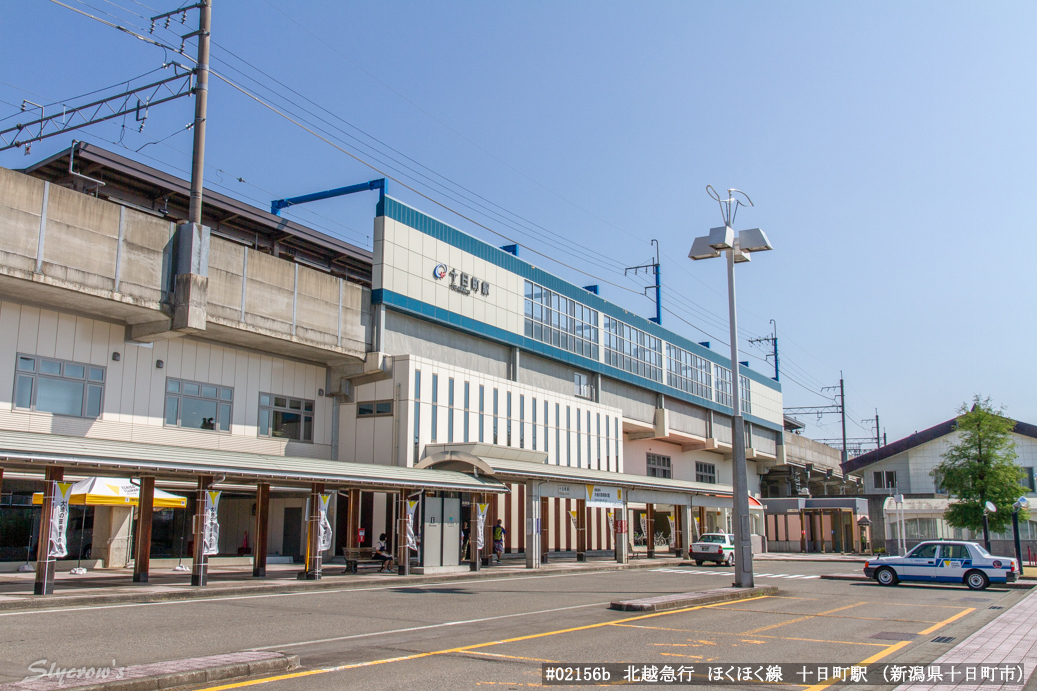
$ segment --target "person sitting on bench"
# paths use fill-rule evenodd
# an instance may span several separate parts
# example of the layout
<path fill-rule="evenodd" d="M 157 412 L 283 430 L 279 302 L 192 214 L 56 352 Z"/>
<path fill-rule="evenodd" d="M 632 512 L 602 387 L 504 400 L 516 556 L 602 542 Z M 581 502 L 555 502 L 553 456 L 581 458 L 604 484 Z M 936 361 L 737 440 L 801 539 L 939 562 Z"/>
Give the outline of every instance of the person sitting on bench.
<path fill-rule="evenodd" d="M 391 571 L 394 559 L 392 555 L 388 553 L 387 542 L 387 535 L 383 532 L 379 537 L 379 541 L 376 549 L 372 555 L 372 559 L 383 562 L 379 572 L 386 571 Z"/>

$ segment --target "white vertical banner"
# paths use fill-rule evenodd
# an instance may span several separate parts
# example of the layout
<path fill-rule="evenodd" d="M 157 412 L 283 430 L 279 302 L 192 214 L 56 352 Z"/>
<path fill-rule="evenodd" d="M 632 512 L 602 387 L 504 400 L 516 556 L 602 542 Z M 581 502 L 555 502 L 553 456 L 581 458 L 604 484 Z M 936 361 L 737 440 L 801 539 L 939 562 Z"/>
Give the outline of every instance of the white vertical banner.
<path fill-rule="evenodd" d="M 222 492 L 218 491 L 205 491 L 205 505 L 202 554 L 208 556 L 217 555 L 219 552 L 219 538 L 218 507 Z"/>
<path fill-rule="evenodd" d="M 406 534 L 406 544 L 409 549 L 417 550 L 416 536 L 414 530 L 414 518 L 418 501 L 416 500 L 408 500 L 406 510 L 407 521 Z"/>
<path fill-rule="evenodd" d="M 47 557 L 63 557 L 67 555 L 67 531 L 69 516 L 69 507 L 73 482 L 60 482 L 54 481 L 52 491 L 51 520 Z"/>
<path fill-rule="evenodd" d="M 476 505 L 477 511 L 476 532 L 477 538 L 476 547 L 480 550 L 484 549 L 484 545 L 485 539 L 484 535 L 485 531 L 485 521 L 489 504 L 487 503 L 479 503 Z"/>
<path fill-rule="evenodd" d="M 615 535 L 615 511 L 610 509 L 606 511 L 609 526 L 610 534 Z"/>
<path fill-rule="evenodd" d="M 645 537 L 647 545 L 652 543 L 647 542 L 650 536 L 647 535 L 647 517 L 646 513 L 642 512 L 640 516 L 640 525 L 642 533 Z"/>
<path fill-rule="evenodd" d="M 570 516 L 574 529 L 578 529 L 578 524 L 577 520 L 578 512 L 577 510 L 569 510 L 568 512 Z"/>
<path fill-rule="evenodd" d="M 319 515 L 318 530 L 318 550 L 323 552 L 332 548 L 332 530 L 328 515 L 328 510 L 331 494 L 320 494 L 318 497 L 318 511 Z"/>
<path fill-rule="evenodd" d="M 669 548 L 675 548 L 676 544 L 676 540 L 675 521 L 673 516 L 667 516 L 669 524 L 670 531 L 669 536 Z"/>

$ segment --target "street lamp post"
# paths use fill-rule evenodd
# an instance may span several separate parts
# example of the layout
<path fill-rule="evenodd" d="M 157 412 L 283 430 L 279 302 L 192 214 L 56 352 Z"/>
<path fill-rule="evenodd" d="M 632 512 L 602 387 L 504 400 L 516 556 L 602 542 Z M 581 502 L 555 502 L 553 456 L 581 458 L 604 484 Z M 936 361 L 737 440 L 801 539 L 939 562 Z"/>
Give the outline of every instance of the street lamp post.
<path fill-rule="evenodd" d="M 751 528 L 748 501 L 748 486 L 744 420 L 741 414 L 740 383 L 738 356 L 738 339 L 734 264 L 750 261 L 750 253 L 773 249 L 764 233 L 760 228 L 741 230 L 736 237 L 732 226 L 739 206 L 753 206 L 747 195 L 735 189 L 729 189 L 725 200 L 711 186 L 707 186 L 707 193 L 720 204 L 724 226 L 710 229 L 709 235 L 696 238 L 689 254 L 692 261 L 719 257 L 722 251 L 726 253 L 728 276 L 730 341 L 731 347 L 732 436 L 733 494 L 735 556 L 735 587 L 748 588 L 753 586 Z"/>
<path fill-rule="evenodd" d="M 1017 560 L 1020 570 L 1020 577 L 1022 573 L 1022 565 L 1021 546 L 1019 530 L 1019 513 L 1020 509 L 1026 508 L 1028 504 L 1028 500 L 1025 496 L 1021 496 L 1012 506 L 1013 510 L 1012 516 L 1014 544 Z"/>

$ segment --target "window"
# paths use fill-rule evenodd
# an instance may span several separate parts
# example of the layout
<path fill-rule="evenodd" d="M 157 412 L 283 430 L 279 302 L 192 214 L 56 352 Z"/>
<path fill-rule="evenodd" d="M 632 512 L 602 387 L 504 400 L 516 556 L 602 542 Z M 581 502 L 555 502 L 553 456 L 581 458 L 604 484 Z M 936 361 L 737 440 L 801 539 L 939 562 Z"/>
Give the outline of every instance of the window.
<path fill-rule="evenodd" d="M 662 381 L 662 355 L 660 339 L 645 332 L 605 315 L 604 320 L 605 342 L 605 361 L 612 366 L 654 381 Z"/>
<path fill-rule="evenodd" d="M 309 442 L 313 442 L 314 401 L 294 398 L 283 397 L 270 394 L 260 393 L 259 435 Z M 359 403 L 357 409 L 358 417 L 366 415 L 384 415 L 392 413 L 392 401 L 382 401 L 381 402 Z"/>
<path fill-rule="evenodd" d="M 560 465 L 561 444 L 560 443 L 560 404 L 556 403 L 555 410 L 556 415 L 555 416 L 556 442 L 556 465 Z"/>
<path fill-rule="evenodd" d="M 493 421 L 492 436 L 493 434 L 492 442 L 494 445 L 498 444 L 498 416 L 499 412 L 498 401 L 498 389 L 494 388 L 493 393 Z"/>
<path fill-rule="evenodd" d="M 469 415 L 470 399 L 470 383 L 466 381 L 464 384 L 464 410 L 463 433 L 463 441 L 466 443 L 470 441 L 469 427 L 470 427 Z"/>
<path fill-rule="evenodd" d="M 972 558 L 965 545 L 957 544 L 945 544 L 941 546 L 940 555 L 940 559 L 970 559 Z"/>
<path fill-rule="evenodd" d="M 169 426 L 226 432 L 230 431 L 233 396 L 233 388 L 178 379 L 168 378 L 166 387 L 165 424 Z"/>
<path fill-rule="evenodd" d="M 583 373 L 577 372 L 574 375 L 574 395 L 578 397 L 587 398 L 592 398 L 592 393 L 589 376 Z"/>
<path fill-rule="evenodd" d="M 576 453 L 577 467 L 582 467 L 581 429 L 581 412 L 578 407 L 576 410 Z"/>
<path fill-rule="evenodd" d="M 671 458 L 666 456 L 649 453 L 647 455 L 647 474 L 650 477 L 667 478 L 672 478 Z"/>
<path fill-rule="evenodd" d="M 421 374 L 420 370 L 415 370 L 414 395 L 414 430 L 413 453 L 413 463 L 416 465 L 419 461 L 420 405 Z"/>
<path fill-rule="evenodd" d="M 549 412 L 549 402 L 545 400 L 543 405 L 544 409 L 543 413 L 544 423 L 544 451 L 549 453 L 549 423 L 550 419 Z"/>
<path fill-rule="evenodd" d="M 479 385 L 479 410 L 478 439 L 480 443 L 484 442 L 484 419 L 485 397 L 485 389 L 484 385 Z"/>
<path fill-rule="evenodd" d="M 448 422 L 447 439 L 448 443 L 452 443 L 454 439 L 454 380 L 452 377 L 448 379 Z"/>
<path fill-rule="evenodd" d="M 897 486 L 897 482 L 896 471 L 875 471 L 873 475 L 874 484 L 876 489 L 895 489 Z"/>
<path fill-rule="evenodd" d="M 609 416 L 605 416 L 605 429 L 606 451 L 606 470 L 611 471 L 611 451 L 610 424 L 610 420 Z"/>
<path fill-rule="evenodd" d="M 731 380 L 731 370 L 714 364 L 715 401 L 719 404 L 728 407 L 733 406 Z"/>
<path fill-rule="evenodd" d="M 1028 492 L 1033 493 L 1035 490 L 1034 471 L 1033 467 L 1022 467 L 1022 474 L 1021 485 L 1027 488 Z"/>
<path fill-rule="evenodd" d="M 359 403 L 357 405 L 357 417 L 366 417 L 385 416 L 392 415 L 393 411 L 393 404 L 392 400 L 386 400 L 384 401 L 378 401 Z M 262 412 L 261 414 L 261 424 L 262 422 Z"/>
<path fill-rule="evenodd" d="M 537 402 L 535 398 L 533 398 L 531 407 L 532 419 L 531 429 L 532 433 L 532 449 L 536 451 L 537 445 Z"/>
<path fill-rule="evenodd" d="M 667 385 L 693 395 L 712 400 L 712 362 L 671 344 L 667 344 Z"/>
<path fill-rule="evenodd" d="M 506 393 L 506 414 L 507 418 L 506 423 L 506 442 L 508 447 L 512 447 L 512 394 L 510 391 Z"/>
<path fill-rule="evenodd" d="M 739 392 L 740 396 L 740 412 L 747 414 L 751 414 L 752 410 L 751 391 L 750 381 L 748 377 L 739 375 L 740 383 L 740 388 Z"/>
<path fill-rule="evenodd" d="M 438 374 L 433 373 L 432 378 L 432 395 L 431 399 L 432 403 L 431 412 L 431 434 L 430 438 L 433 442 L 437 441 L 438 413 Z"/>
<path fill-rule="evenodd" d="M 598 312 L 580 303 L 565 297 L 531 282 L 525 281 L 525 336 L 595 360 L 598 360 Z"/>
<path fill-rule="evenodd" d="M 931 559 L 935 558 L 936 552 L 938 545 L 936 544 L 924 544 L 916 548 L 906 556 L 912 558 Z"/>
<path fill-rule="evenodd" d="M 567 405 L 567 417 L 566 428 L 567 432 L 566 445 L 566 450 L 567 466 L 571 466 L 571 407 Z"/>
<path fill-rule="evenodd" d="M 601 417 L 600 413 L 596 413 L 596 447 L 597 469 L 601 470 Z"/>
<path fill-rule="evenodd" d="M 524 413 L 525 409 L 524 402 L 524 395 L 520 394 L 519 399 L 519 449 L 525 448 L 524 444 L 525 440 L 524 433 Z M 535 403 L 534 408 L 535 410 Z"/>
<path fill-rule="evenodd" d="M 104 367 L 26 355 L 18 355 L 14 404 L 16 408 L 76 417 L 97 418 L 101 416 L 106 371 Z"/>
<path fill-rule="evenodd" d="M 716 482 L 716 466 L 712 463 L 696 462 L 696 482 L 715 484 Z"/>

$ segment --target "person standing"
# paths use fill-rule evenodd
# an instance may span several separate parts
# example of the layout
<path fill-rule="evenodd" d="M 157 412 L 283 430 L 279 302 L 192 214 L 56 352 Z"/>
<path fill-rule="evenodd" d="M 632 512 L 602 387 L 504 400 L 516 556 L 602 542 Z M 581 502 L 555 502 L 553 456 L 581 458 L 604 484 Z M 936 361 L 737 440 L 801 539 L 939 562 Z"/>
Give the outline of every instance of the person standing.
<path fill-rule="evenodd" d="M 468 552 L 470 547 L 470 541 L 471 531 L 468 522 L 463 522 L 461 534 L 462 539 L 461 552 L 461 561 L 465 561 L 469 560 Z"/>
<path fill-rule="evenodd" d="M 502 519 L 498 519 L 495 526 L 493 528 L 493 550 L 499 564 L 502 560 L 502 556 L 504 552 L 504 538 L 507 532 L 503 525 Z"/>

